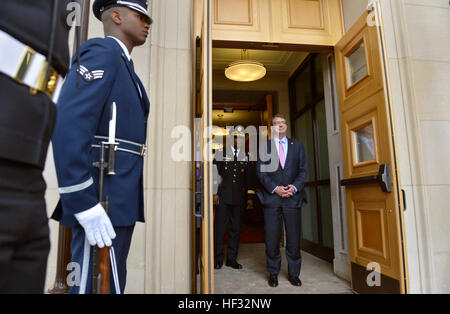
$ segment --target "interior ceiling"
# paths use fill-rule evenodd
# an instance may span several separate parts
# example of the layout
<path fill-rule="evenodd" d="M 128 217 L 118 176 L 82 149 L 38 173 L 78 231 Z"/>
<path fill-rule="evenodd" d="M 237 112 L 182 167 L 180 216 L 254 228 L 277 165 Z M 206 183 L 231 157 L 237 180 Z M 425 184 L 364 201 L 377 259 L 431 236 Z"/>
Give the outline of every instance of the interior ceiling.
<path fill-rule="evenodd" d="M 246 110 L 235 110 L 243 107 L 238 105 L 250 106 L 253 103 L 252 109 L 264 110 L 261 105 L 265 107 L 265 94 L 269 91 L 235 91 L 231 90 L 221 91 L 215 90 L 213 93 L 213 103 L 215 103 L 215 107 L 213 111 L 213 124 L 220 127 L 241 125 L 246 126 L 253 125 L 257 126 L 262 124 L 261 119 L 262 111 Z M 268 72 L 285 72 L 292 75 L 309 53 L 308 52 L 288 51 L 266 50 L 256 50 L 248 49 L 248 59 L 259 61 L 264 64 Z M 212 62 L 213 70 L 222 72 L 231 63 L 241 59 L 241 49 L 219 48 L 213 48 L 212 55 Z M 223 108 L 234 108 L 234 113 L 225 113 Z M 276 103 L 276 96 L 273 102 Z"/>
<path fill-rule="evenodd" d="M 258 61 L 264 64 L 268 72 L 272 71 L 293 73 L 308 54 L 307 52 L 288 51 L 266 50 L 247 50 L 249 59 Z M 241 49 L 217 48 L 213 48 L 212 55 L 213 70 L 224 70 L 231 63 L 241 59 Z"/>

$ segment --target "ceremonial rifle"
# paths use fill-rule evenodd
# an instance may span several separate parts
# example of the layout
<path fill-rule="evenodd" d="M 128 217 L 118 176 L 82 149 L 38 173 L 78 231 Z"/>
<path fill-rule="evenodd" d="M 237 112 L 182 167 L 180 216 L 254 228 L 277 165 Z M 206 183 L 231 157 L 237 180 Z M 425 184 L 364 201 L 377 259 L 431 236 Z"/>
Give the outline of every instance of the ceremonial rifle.
<path fill-rule="evenodd" d="M 111 107 L 111 115 L 109 127 L 109 137 L 108 142 L 102 141 L 100 147 L 100 154 L 99 162 L 94 163 L 95 167 L 99 168 L 99 201 L 105 210 L 107 215 L 109 215 L 109 197 L 106 195 L 104 200 L 103 198 L 105 171 L 107 169 L 107 175 L 116 175 L 115 166 L 116 154 L 118 143 L 115 142 L 116 116 L 117 112 L 116 105 L 114 102 Z M 112 247 L 108 247 L 106 246 L 100 249 L 98 246 L 94 246 L 93 251 L 93 257 L 92 294 L 110 294 L 111 258 L 110 254 Z M 108 151 L 108 161 L 106 161 L 106 151 Z M 118 285 L 116 281 L 116 290 L 118 289 Z M 120 293 L 120 290 L 115 292 Z"/>

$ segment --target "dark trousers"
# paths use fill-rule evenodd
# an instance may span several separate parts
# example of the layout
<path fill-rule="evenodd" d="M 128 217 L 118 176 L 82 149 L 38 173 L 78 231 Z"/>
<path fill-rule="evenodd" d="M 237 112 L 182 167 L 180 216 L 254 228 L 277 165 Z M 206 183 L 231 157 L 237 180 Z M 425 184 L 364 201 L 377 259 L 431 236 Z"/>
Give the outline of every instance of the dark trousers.
<path fill-rule="evenodd" d="M 37 167 L 8 160 L 0 159 L 0 293 L 43 293 L 44 289 L 48 254 L 50 248 L 48 218 L 46 210 L 45 195 L 46 184 L 42 176 L 42 169 Z M 1 149 L 8 149 L 6 146 Z"/>
<path fill-rule="evenodd" d="M 265 232 L 267 270 L 270 274 L 277 275 L 279 274 L 281 266 L 280 241 L 281 239 L 282 223 L 284 219 L 286 234 L 286 256 L 288 263 L 288 273 L 292 276 L 299 276 L 302 262 L 300 247 L 301 235 L 301 208 L 279 208 L 264 208 Z"/>
<path fill-rule="evenodd" d="M 230 205 L 226 204 L 220 199 L 219 203 L 214 216 L 214 241 L 215 261 L 223 261 L 224 238 L 228 227 L 229 228 L 228 233 L 227 260 L 235 260 L 237 259 L 242 219 L 243 209 L 243 205 Z"/>
<path fill-rule="evenodd" d="M 93 247 L 88 244 L 90 243 L 85 242 L 85 233 L 83 227 L 72 227 L 72 241 L 71 245 L 72 255 L 72 262 L 79 266 L 80 273 L 75 273 L 80 278 L 72 278 L 73 284 L 70 290 L 70 294 L 88 294 L 92 293 L 93 258 Z M 126 284 L 127 269 L 126 264 L 129 251 L 134 230 L 134 225 L 129 227 L 114 227 L 116 235 L 112 245 L 114 249 L 117 266 L 120 288 L 122 294 L 124 292 Z M 111 270 L 110 287 L 111 294 L 116 294 L 112 272 Z M 82 275 L 85 271 L 86 275 Z"/>

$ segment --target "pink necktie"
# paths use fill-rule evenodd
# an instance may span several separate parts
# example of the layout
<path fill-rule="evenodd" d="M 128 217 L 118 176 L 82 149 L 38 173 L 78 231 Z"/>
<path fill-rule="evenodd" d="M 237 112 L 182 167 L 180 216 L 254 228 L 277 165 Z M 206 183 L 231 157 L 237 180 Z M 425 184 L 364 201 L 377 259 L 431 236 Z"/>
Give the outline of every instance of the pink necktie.
<path fill-rule="evenodd" d="M 282 144 L 282 142 L 280 139 L 279 150 L 279 157 L 282 168 L 284 169 L 285 163 L 285 153 L 284 148 Z"/>

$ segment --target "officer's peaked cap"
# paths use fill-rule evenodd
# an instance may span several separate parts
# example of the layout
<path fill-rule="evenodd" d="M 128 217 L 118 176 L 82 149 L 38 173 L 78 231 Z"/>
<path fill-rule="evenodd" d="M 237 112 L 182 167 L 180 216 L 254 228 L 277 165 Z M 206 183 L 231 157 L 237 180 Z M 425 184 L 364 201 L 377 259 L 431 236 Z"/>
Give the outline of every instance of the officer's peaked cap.
<path fill-rule="evenodd" d="M 233 136 L 239 136 L 237 137 L 242 136 L 240 137 L 245 136 L 244 129 L 244 127 L 240 125 L 236 126 L 238 127 L 235 127 L 234 131 L 232 133 Z"/>
<path fill-rule="evenodd" d="M 139 12 L 147 17 L 147 22 L 152 25 L 153 21 L 148 12 L 148 0 L 95 0 L 93 7 L 93 12 L 96 18 L 101 21 L 101 17 L 104 12 L 109 9 L 113 7 L 117 7 L 121 6 L 128 7 L 134 10 Z"/>

